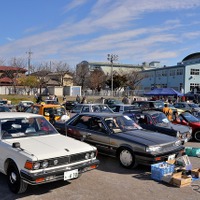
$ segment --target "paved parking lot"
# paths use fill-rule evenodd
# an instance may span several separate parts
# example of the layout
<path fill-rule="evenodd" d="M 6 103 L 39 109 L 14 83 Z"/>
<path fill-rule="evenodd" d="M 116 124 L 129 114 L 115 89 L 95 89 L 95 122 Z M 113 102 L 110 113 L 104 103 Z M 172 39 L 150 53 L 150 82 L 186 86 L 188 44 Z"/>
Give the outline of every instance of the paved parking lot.
<path fill-rule="evenodd" d="M 49 200 L 47 199 L 56 200 L 95 200 L 128 200 L 132 199 L 165 200 L 167 199 L 172 200 L 182 199 L 183 200 L 200 200 L 200 181 L 198 180 L 192 183 L 193 186 L 188 186 L 180 188 L 157 182 L 151 179 L 150 172 L 150 167 L 139 166 L 137 169 L 132 169 L 130 170 L 122 168 L 118 163 L 116 159 L 100 155 L 98 156 L 101 163 L 98 169 L 85 173 L 78 179 L 74 180 L 69 183 L 61 181 L 39 186 L 30 186 L 25 194 L 18 195 L 12 194 L 9 190 L 6 183 L 6 177 L 0 173 L 0 200 L 11 200 L 15 199 L 26 200 Z M 189 157 L 194 168 L 200 167 L 200 158 L 194 157 Z M 190 142 L 186 146 L 199 147 L 200 143 Z"/>

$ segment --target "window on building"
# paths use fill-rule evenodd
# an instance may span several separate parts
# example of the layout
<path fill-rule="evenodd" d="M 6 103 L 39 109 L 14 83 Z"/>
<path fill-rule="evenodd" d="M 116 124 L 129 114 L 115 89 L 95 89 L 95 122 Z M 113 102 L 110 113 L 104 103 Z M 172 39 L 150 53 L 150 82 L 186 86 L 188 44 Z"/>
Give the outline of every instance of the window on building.
<path fill-rule="evenodd" d="M 183 75 L 183 69 L 177 69 L 177 75 Z"/>
<path fill-rule="evenodd" d="M 190 91 L 194 91 L 194 88 L 199 88 L 200 86 L 200 84 L 196 83 L 190 83 Z"/>
<path fill-rule="evenodd" d="M 167 76 L 167 70 L 163 70 L 161 71 L 162 75 L 163 76 Z"/>
<path fill-rule="evenodd" d="M 199 75 L 200 73 L 199 74 L 200 69 L 191 69 L 190 71 L 190 75 Z"/>
<path fill-rule="evenodd" d="M 159 77 L 161 76 L 161 71 L 159 70 L 157 71 L 156 72 L 156 76 Z"/>
<path fill-rule="evenodd" d="M 175 70 L 173 69 L 171 70 L 170 71 L 170 76 L 175 76 Z"/>

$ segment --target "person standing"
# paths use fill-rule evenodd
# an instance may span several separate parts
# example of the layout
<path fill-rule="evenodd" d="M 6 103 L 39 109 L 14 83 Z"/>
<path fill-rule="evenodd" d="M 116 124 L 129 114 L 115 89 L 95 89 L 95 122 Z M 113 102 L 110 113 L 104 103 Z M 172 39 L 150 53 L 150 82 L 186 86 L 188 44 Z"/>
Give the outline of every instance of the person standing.
<path fill-rule="evenodd" d="M 123 97 L 125 98 L 122 99 L 122 101 L 124 104 L 129 104 L 129 99 L 127 95 Z"/>
<path fill-rule="evenodd" d="M 76 96 L 76 101 L 79 103 L 81 103 L 81 100 L 79 95 Z"/>
<path fill-rule="evenodd" d="M 81 104 L 86 104 L 87 102 L 87 100 L 85 96 L 82 98 Z"/>
<path fill-rule="evenodd" d="M 173 119 L 173 113 L 172 108 L 171 110 L 168 106 L 168 104 L 164 104 L 164 106 L 162 110 L 163 112 L 167 117 L 169 121 L 172 121 Z"/>

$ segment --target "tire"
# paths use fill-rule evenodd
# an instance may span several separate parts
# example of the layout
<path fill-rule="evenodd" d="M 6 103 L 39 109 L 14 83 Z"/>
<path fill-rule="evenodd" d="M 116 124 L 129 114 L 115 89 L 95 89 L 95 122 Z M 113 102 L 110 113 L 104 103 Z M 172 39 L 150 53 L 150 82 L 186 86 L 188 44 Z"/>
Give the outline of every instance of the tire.
<path fill-rule="evenodd" d="M 200 142 L 200 129 L 198 132 L 197 130 L 194 134 L 194 139 L 199 142 Z"/>
<path fill-rule="evenodd" d="M 17 166 L 13 163 L 10 163 L 7 172 L 7 180 L 8 186 L 13 193 L 17 194 L 24 193 L 27 189 L 28 184 L 24 182 L 23 181 L 20 176 Z"/>
<path fill-rule="evenodd" d="M 135 157 L 133 153 L 130 149 L 126 148 L 124 148 L 120 151 L 119 156 L 119 161 L 121 165 L 125 168 L 129 168 L 128 169 L 137 167 L 138 164 L 137 163 L 135 159 Z"/>

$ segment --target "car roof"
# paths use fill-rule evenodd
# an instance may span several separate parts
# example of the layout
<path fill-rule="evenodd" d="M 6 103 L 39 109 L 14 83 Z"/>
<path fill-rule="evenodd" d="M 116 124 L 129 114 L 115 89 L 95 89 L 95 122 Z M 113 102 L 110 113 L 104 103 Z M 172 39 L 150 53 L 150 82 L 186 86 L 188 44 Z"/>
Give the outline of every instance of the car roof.
<path fill-rule="evenodd" d="M 119 106 L 128 107 L 132 107 L 134 106 L 130 104 L 126 104 L 120 103 L 122 104 L 112 104 L 112 106 Z"/>
<path fill-rule="evenodd" d="M 103 117 L 103 118 L 106 117 L 122 116 L 124 114 L 118 113 L 100 113 L 92 112 L 90 113 L 81 113 L 77 115 L 82 116 L 82 115 L 86 116 Z"/>
<path fill-rule="evenodd" d="M 80 105 L 85 106 L 89 106 L 98 105 L 102 106 L 100 105 L 104 106 L 108 106 L 106 104 L 100 103 L 92 103 L 82 104 L 78 103 L 77 105 L 76 103 L 76 106 Z"/>
<path fill-rule="evenodd" d="M 162 113 L 162 111 L 152 110 L 143 110 L 142 113 L 152 114 L 157 113 Z"/>
<path fill-rule="evenodd" d="M 32 106 L 43 107 L 65 107 L 63 105 L 57 104 L 35 104 Z"/>
<path fill-rule="evenodd" d="M 0 120 L 3 119 L 7 118 L 7 119 L 11 118 L 9 119 L 16 118 L 22 118 L 37 117 L 41 117 L 42 115 L 35 114 L 31 113 L 21 112 L 1 112 L 0 119 Z"/>

